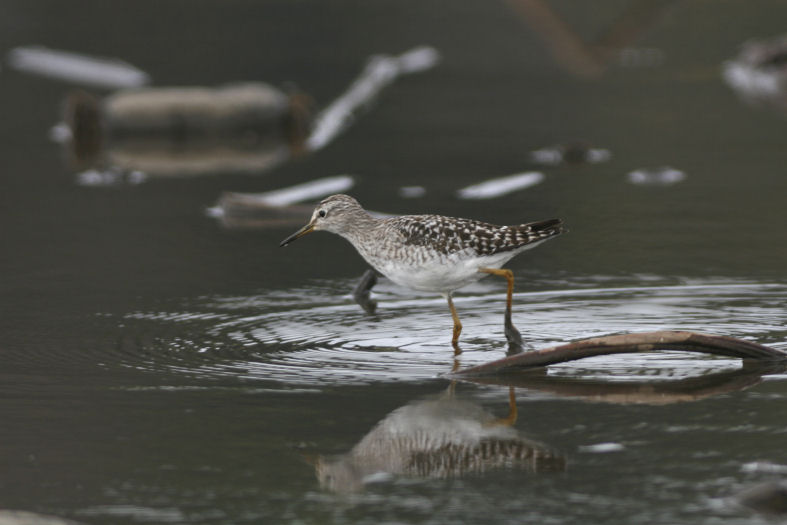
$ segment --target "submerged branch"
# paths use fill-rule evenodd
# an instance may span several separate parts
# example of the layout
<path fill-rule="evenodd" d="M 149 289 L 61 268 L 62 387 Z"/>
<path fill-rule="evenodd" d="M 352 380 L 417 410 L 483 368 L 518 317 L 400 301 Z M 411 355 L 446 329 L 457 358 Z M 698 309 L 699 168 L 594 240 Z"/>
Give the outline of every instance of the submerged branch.
<path fill-rule="evenodd" d="M 587 339 L 567 344 L 519 354 L 455 372 L 453 376 L 477 376 L 509 373 L 531 368 L 540 367 L 601 355 L 648 352 L 658 350 L 676 350 L 762 361 L 787 361 L 787 352 L 771 348 L 755 343 L 727 336 L 707 335 L 682 331 L 658 331 L 652 332 L 608 336 Z"/>

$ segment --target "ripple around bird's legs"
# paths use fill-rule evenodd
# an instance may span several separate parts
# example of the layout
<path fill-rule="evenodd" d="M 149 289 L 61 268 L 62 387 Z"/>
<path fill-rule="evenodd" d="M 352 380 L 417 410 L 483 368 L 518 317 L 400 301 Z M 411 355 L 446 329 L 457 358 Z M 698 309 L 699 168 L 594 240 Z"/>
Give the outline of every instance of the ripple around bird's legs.
<path fill-rule="evenodd" d="M 140 341 L 125 341 L 125 352 L 132 367 L 162 366 L 192 374 L 304 384 L 355 383 L 426 379 L 449 372 L 454 364 L 450 314 L 443 298 L 400 295 L 404 291 L 381 290 L 377 315 L 366 315 L 352 299 L 329 288 L 317 286 L 303 290 L 277 291 L 256 296 L 204 298 L 177 312 L 137 312 L 127 315 L 123 323 Z M 787 286 L 775 284 L 698 284 L 690 285 L 611 288 L 584 288 L 514 294 L 514 322 L 529 345 L 538 348 L 590 337 L 620 333 L 662 330 L 683 330 L 734 336 L 782 348 L 787 340 Z M 503 333 L 504 294 L 495 287 L 480 286 L 454 300 L 464 327 L 460 343 L 463 352 L 458 358 L 461 367 L 477 365 L 504 356 L 507 347 Z M 550 373 L 602 376 L 617 379 L 634 376 L 681 377 L 706 370 L 738 366 L 738 360 L 698 357 L 672 351 L 652 354 L 602 357 L 550 367 Z"/>

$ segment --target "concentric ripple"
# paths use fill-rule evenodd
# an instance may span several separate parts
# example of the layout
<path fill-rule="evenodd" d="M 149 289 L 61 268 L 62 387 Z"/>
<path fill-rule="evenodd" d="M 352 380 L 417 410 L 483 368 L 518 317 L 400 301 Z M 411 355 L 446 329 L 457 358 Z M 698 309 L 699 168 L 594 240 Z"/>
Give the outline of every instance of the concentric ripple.
<path fill-rule="evenodd" d="M 351 298 L 337 292 L 336 288 L 318 284 L 304 289 L 272 292 L 251 296 L 201 298 L 182 311 L 134 312 L 124 318 L 125 329 L 149 336 L 124 341 L 127 365 L 142 368 L 164 368 L 201 376 L 219 376 L 300 384 L 360 383 L 425 379 L 449 372 L 455 363 L 450 340 L 452 322 L 443 298 L 412 295 L 384 284 L 375 290 L 379 313 L 367 316 Z M 660 330 L 684 330 L 734 336 L 782 348 L 787 347 L 787 286 L 779 284 L 712 283 L 666 286 L 566 289 L 515 294 L 514 322 L 527 342 L 535 349 L 584 338 L 618 333 Z M 672 378 L 738 366 L 738 360 L 668 352 L 646 355 L 599 357 L 549 368 L 550 373 L 601 376 L 617 379 L 648 376 Z M 463 353 L 456 359 L 461 367 L 480 364 L 503 356 L 506 348 L 502 324 L 504 295 L 496 286 L 480 283 L 455 300 L 464 328 L 461 339 Z M 137 359 L 129 359 L 136 350 Z"/>

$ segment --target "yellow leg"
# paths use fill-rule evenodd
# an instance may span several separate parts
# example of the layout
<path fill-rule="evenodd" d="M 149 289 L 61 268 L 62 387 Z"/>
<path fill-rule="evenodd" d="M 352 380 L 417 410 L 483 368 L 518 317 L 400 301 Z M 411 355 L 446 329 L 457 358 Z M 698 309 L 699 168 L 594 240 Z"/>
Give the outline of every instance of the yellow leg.
<path fill-rule="evenodd" d="M 461 353 L 458 343 L 459 336 L 462 330 L 462 326 L 450 295 L 446 295 L 447 302 L 451 312 L 454 324 L 453 330 L 452 345 L 455 350 L 455 354 Z"/>
<path fill-rule="evenodd" d="M 449 385 L 449 386 L 446 391 L 446 397 L 452 400 L 455 396 L 456 385 L 456 381 L 452 380 Z M 452 370 L 453 373 L 456 370 Z"/>
<path fill-rule="evenodd" d="M 512 298 L 514 282 L 514 278 L 513 274 L 510 270 L 506 269 L 479 268 L 479 272 L 500 276 L 507 280 L 507 292 L 506 315 L 510 319 L 512 304 Z"/>
<path fill-rule="evenodd" d="M 515 387 L 509 387 L 509 412 L 507 417 L 497 419 L 489 423 L 489 426 L 513 426 L 517 420 L 518 414 L 515 395 Z"/>
<path fill-rule="evenodd" d="M 513 326 L 511 318 L 512 316 L 512 301 L 514 282 L 514 277 L 512 272 L 507 269 L 479 268 L 479 272 L 500 276 L 506 279 L 507 283 L 507 295 L 505 316 L 504 320 L 505 334 L 510 345 L 518 350 L 522 349 L 522 340 L 519 331 Z"/>
<path fill-rule="evenodd" d="M 509 387 L 509 414 L 505 420 L 509 426 L 513 425 L 516 421 L 518 416 L 518 411 L 516 403 L 515 392 L 515 387 Z"/>

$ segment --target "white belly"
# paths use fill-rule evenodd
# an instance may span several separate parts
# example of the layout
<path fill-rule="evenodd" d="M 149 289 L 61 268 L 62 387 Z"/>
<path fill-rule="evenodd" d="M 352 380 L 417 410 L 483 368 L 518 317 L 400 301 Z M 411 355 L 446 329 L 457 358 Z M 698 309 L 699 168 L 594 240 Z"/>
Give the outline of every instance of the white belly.
<path fill-rule="evenodd" d="M 412 257 L 407 260 L 377 258 L 373 256 L 366 257 L 367 261 L 378 271 L 397 284 L 417 290 L 441 293 L 449 293 L 462 287 L 479 280 L 489 274 L 478 272 L 479 268 L 499 268 L 516 254 L 509 252 L 483 257 L 479 257 L 465 252 L 439 257 Z"/>

